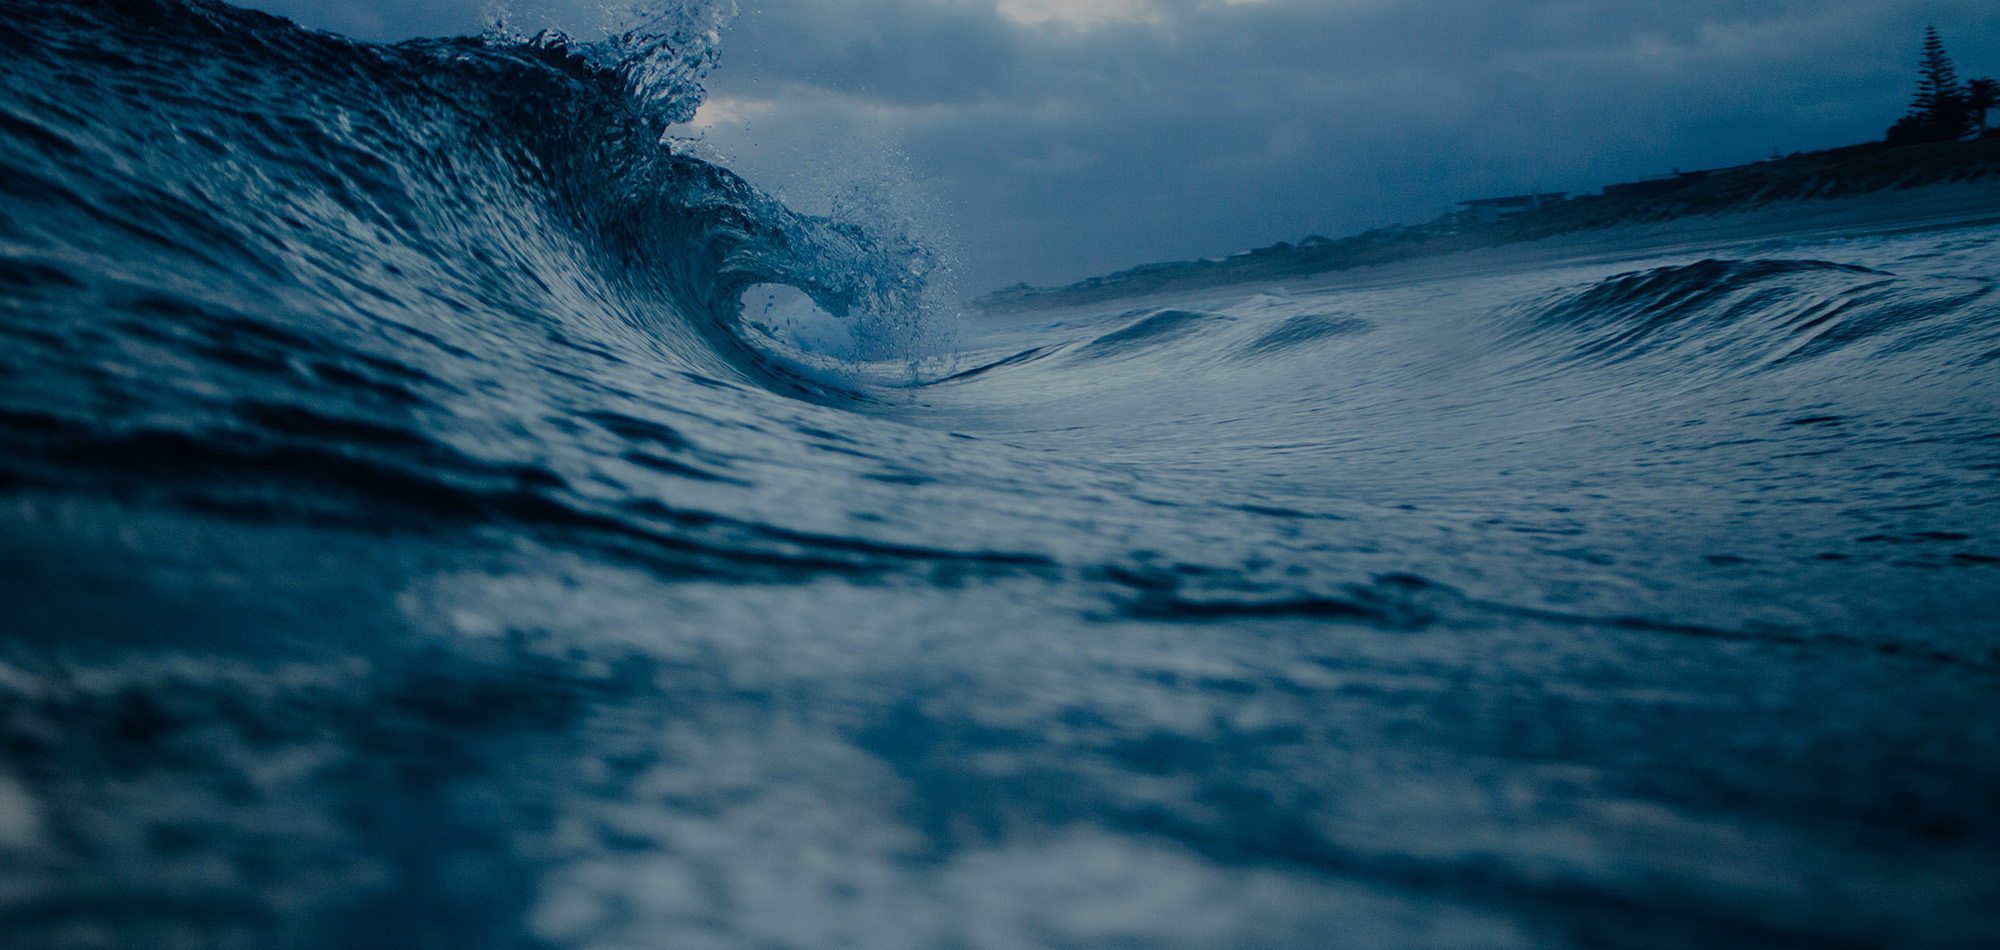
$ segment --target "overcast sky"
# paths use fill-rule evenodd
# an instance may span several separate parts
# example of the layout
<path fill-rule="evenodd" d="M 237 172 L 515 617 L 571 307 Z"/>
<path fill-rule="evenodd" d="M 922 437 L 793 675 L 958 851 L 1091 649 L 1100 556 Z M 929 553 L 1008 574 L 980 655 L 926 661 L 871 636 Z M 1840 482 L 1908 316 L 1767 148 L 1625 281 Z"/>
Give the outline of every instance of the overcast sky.
<path fill-rule="evenodd" d="M 1937 25 L 1963 77 L 2000 75 L 2000 14 L 1993 0 L 743 0 L 695 126 L 736 171 L 806 211 L 825 211 L 827 194 L 852 181 L 888 179 L 956 249 L 967 294 L 1015 282 L 1061 283 L 1149 261 L 1211 257 L 1316 233 L 1335 237 L 1390 223 L 1424 223 L 1464 199 L 1541 190 L 1584 192 L 1609 182 L 1684 168 L 1707 168 L 1877 138 L 1909 104 L 1923 27 Z M 250 5 L 369 40 L 478 31 L 485 0 L 254 0 Z M 604 2 L 509 0 L 511 21 L 530 28 L 553 23 L 581 36 L 602 30 Z"/>

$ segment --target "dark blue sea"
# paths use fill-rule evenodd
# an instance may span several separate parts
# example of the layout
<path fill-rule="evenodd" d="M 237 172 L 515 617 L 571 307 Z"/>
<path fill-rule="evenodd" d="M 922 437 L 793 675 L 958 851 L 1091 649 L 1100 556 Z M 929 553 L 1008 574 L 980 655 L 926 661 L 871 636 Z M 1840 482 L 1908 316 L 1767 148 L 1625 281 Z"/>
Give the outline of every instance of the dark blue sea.
<path fill-rule="evenodd" d="M 501 35 L 371 46 L 202 0 L 0 0 L 0 946 L 11 948 L 964 948 L 1977 948 L 2000 942 L 2000 226 L 1832 235 L 1428 272 L 1410 277 L 1005 315 L 959 316 L 938 290 L 951 263 L 865 201 L 806 216 L 661 136 L 694 111 L 714 25 L 690 5 L 603 42 Z"/>

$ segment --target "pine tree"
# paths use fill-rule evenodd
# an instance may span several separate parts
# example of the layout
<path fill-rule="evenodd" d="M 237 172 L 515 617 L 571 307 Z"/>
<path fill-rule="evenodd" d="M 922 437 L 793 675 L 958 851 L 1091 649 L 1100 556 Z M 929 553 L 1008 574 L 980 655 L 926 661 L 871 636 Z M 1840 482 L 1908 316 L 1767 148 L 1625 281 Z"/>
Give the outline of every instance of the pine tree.
<path fill-rule="evenodd" d="M 1930 26 L 1926 31 L 1919 67 L 1919 86 L 1908 114 L 1889 130 L 1889 142 L 1896 144 L 1953 140 L 1965 135 L 1971 124 L 1971 113 L 1964 88 L 1959 84 L 1954 67 L 1935 28 Z"/>
<path fill-rule="evenodd" d="M 1962 135 L 1965 116 L 1964 93 L 1957 79 L 1954 67 L 1935 28 L 1930 26 L 1926 32 L 1920 69 L 1919 91 L 1914 104 L 1927 121 L 1941 131 L 1953 131 Z"/>

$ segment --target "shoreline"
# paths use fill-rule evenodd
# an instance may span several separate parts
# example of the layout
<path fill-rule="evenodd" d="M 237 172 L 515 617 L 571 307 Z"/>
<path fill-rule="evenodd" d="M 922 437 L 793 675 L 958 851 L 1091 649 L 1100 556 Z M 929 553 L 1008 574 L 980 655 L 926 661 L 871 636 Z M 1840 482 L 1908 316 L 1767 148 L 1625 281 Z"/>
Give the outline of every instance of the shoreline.
<path fill-rule="evenodd" d="M 1477 245 L 1293 275 L 1266 274 L 1198 286 L 1135 288 L 1129 294 L 1107 293 L 1110 287 L 1098 286 L 1085 300 L 1065 299 L 1060 290 L 1046 294 L 1046 304 L 1024 299 L 1001 307 L 971 306 L 974 319 L 990 325 L 1035 322 L 1117 310 L 1162 307 L 1193 308 L 1273 290 L 1314 291 L 1393 285 L 1439 277 L 1498 272 L 1529 266 L 1612 262 L 1781 239 L 1805 241 L 1884 236 L 2000 224 L 2000 180 L 1944 183 L 1842 197 L 1784 201 L 1744 209 L 1560 231 L 1541 237 Z"/>

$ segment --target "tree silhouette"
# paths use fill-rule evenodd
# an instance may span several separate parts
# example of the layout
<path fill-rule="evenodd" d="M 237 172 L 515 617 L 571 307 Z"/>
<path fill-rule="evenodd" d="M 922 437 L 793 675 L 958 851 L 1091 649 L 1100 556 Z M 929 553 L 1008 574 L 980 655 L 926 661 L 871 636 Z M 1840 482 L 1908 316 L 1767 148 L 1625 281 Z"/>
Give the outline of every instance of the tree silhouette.
<path fill-rule="evenodd" d="M 1909 112 L 1889 130 L 1888 139 L 1892 144 L 1945 141 L 1962 137 L 1970 129 L 1972 109 L 1968 106 L 1966 90 L 1959 85 L 1954 67 L 1935 28 L 1930 26 L 1926 31 L 1919 67 L 1919 86 Z"/>
<path fill-rule="evenodd" d="M 1987 112 L 2000 106 L 2000 84 L 1990 78 L 1970 79 L 1966 84 L 1965 106 L 1982 134 L 1987 128 Z"/>

